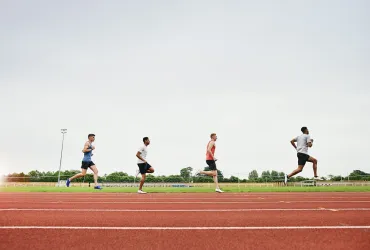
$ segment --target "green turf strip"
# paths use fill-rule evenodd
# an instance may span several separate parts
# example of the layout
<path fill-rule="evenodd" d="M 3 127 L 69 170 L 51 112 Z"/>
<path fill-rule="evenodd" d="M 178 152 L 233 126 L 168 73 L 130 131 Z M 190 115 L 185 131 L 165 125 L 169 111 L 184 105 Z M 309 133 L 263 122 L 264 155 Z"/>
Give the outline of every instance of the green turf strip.
<path fill-rule="evenodd" d="M 309 187 L 239 187 L 227 187 L 223 188 L 221 185 L 221 189 L 226 192 L 231 192 L 235 193 L 242 192 L 370 192 L 370 186 L 331 186 Z M 122 193 L 130 193 L 137 192 L 137 188 L 131 187 L 106 187 L 101 190 L 95 190 L 91 187 L 20 187 L 2 187 L 0 190 L 2 192 L 57 192 L 68 193 L 79 192 Z M 173 187 L 144 187 L 143 190 L 149 193 L 210 193 L 215 192 L 214 188 L 204 187 L 177 188 Z"/>

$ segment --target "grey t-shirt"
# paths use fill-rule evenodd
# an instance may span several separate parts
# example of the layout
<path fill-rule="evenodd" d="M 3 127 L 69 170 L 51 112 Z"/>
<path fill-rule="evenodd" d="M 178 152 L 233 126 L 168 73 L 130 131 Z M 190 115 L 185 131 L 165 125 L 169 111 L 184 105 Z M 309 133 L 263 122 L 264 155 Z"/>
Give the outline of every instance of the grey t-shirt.
<path fill-rule="evenodd" d="M 310 136 L 311 135 L 303 134 L 297 137 L 296 136 L 297 146 L 297 152 L 300 153 L 307 154 L 308 156 L 308 145 L 306 145 L 310 142 L 312 142 Z"/>

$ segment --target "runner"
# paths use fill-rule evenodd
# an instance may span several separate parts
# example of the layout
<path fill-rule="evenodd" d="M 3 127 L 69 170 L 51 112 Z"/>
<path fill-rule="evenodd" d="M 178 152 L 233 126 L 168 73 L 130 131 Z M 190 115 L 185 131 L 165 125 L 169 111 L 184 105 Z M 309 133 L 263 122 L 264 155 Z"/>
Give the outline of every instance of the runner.
<path fill-rule="evenodd" d="M 215 191 L 219 193 L 223 193 L 225 191 L 223 191 L 219 188 L 218 181 L 218 173 L 216 163 L 217 160 L 214 155 L 215 155 L 215 151 L 216 147 L 215 143 L 217 139 L 217 135 L 214 133 L 212 133 L 210 137 L 212 139 L 208 142 L 207 146 L 206 157 L 206 162 L 209 167 L 209 171 L 198 171 L 197 175 L 198 174 L 210 176 L 212 176 L 216 187 Z"/>
<path fill-rule="evenodd" d="M 103 188 L 98 185 L 98 170 L 91 158 L 93 156 L 92 152 L 95 148 L 96 147 L 91 144 L 95 141 L 95 135 L 93 134 L 89 134 L 88 137 L 88 141 L 86 142 L 82 151 L 84 154 L 81 167 L 81 173 L 77 174 L 71 178 L 67 179 L 66 186 L 69 187 L 72 180 L 73 180 L 80 177 L 84 177 L 86 174 L 88 168 L 89 168 L 93 171 L 94 175 L 94 189 L 101 189 Z"/>
<path fill-rule="evenodd" d="M 146 194 L 146 192 L 142 191 L 142 188 L 144 184 L 146 177 L 146 173 L 153 173 L 154 171 L 153 167 L 146 161 L 147 151 L 147 147 L 150 143 L 150 141 L 148 137 L 144 137 L 143 140 L 144 145 L 140 147 L 138 152 L 136 154 L 137 159 L 138 157 L 138 162 L 137 164 L 139 168 L 139 172 L 138 170 L 137 175 L 140 173 L 142 177 L 141 176 L 140 184 L 138 192 L 140 194 Z"/>
<path fill-rule="evenodd" d="M 298 168 L 296 169 L 290 174 L 289 175 L 285 174 L 284 183 L 287 184 L 288 179 L 293 176 L 301 172 L 303 169 L 307 161 L 313 163 L 314 179 L 319 179 L 318 175 L 317 174 L 317 160 L 308 154 L 308 148 L 313 146 L 313 139 L 310 137 L 308 128 L 306 127 L 302 127 L 301 130 L 303 134 L 291 140 L 291 143 L 293 147 L 297 150 L 298 164 Z"/>

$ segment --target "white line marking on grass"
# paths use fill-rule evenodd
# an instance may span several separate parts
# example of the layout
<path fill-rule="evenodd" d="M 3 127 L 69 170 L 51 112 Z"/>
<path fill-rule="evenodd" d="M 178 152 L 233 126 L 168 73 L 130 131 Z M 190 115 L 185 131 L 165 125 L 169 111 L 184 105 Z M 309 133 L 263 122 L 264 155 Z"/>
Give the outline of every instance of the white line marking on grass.
<path fill-rule="evenodd" d="M 264 226 L 248 227 L 95 227 L 91 226 L 91 227 L 85 226 L 87 227 L 77 226 L 0 226 L 0 229 L 31 229 L 54 230 L 114 230 L 302 230 L 323 229 L 327 230 L 328 229 L 338 230 L 345 229 L 370 229 L 370 226 L 278 226 L 272 227 L 274 226 L 270 226 L 262 227 Z"/>
<path fill-rule="evenodd" d="M 86 209 L 80 208 L 82 209 L 66 208 L 1 208 L 0 211 L 42 211 L 49 212 L 47 211 L 70 212 L 248 212 L 271 211 L 282 211 L 280 212 L 289 211 L 348 211 L 370 211 L 370 208 L 270 208 L 272 209 L 266 208 L 244 209 L 167 209 L 169 210 L 163 209 Z"/>

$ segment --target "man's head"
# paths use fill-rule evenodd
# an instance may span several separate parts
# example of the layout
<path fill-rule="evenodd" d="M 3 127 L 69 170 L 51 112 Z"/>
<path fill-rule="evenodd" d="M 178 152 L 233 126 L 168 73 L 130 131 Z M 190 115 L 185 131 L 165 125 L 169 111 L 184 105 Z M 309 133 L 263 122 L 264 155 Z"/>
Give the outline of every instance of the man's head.
<path fill-rule="evenodd" d="M 307 127 L 302 127 L 301 130 L 302 133 L 305 134 L 309 134 L 309 131 Z"/>
<path fill-rule="evenodd" d="M 143 140 L 143 142 L 147 147 L 150 143 L 150 141 L 148 137 L 144 137 Z"/>
<path fill-rule="evenodd" d="M 88 135 L 88 139 L 90 142 L 94 142 L 95 140 L 95 134 L 90 134 Z"/>
<path fill-rule="evenodd" d="M 211 140 L 216 141 L 217 140 L 217 136 L 216 133 L 212 133 L 210 136 Z"/>

